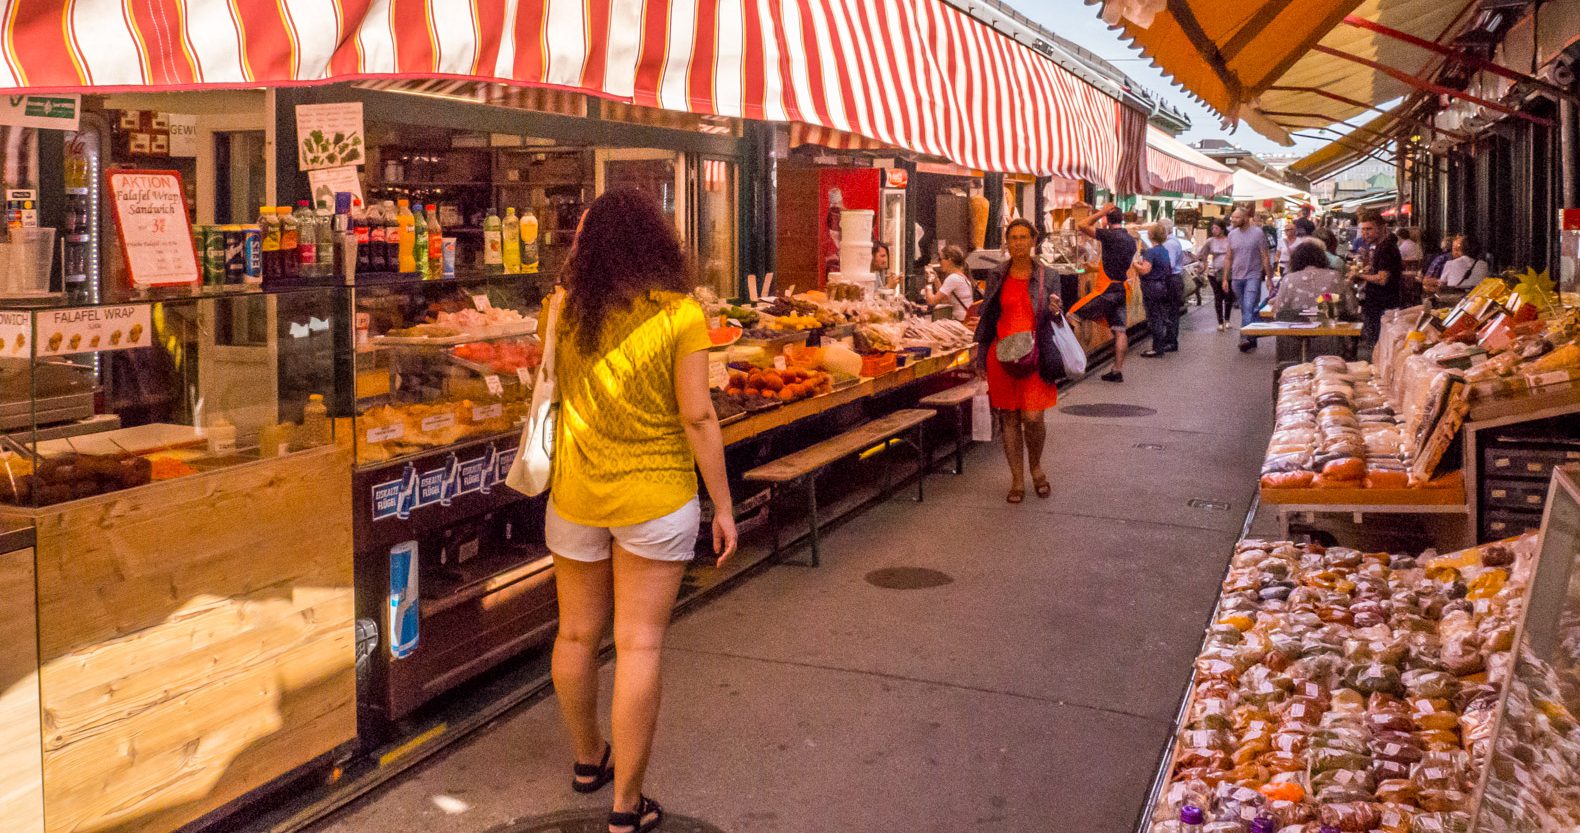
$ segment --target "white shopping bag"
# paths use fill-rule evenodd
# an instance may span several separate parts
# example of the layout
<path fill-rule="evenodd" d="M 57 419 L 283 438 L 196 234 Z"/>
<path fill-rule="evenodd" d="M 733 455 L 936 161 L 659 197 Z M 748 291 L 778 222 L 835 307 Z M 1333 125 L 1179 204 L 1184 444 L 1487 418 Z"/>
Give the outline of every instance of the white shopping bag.
<path fill-rule="evenodd" d="M 1085 351 L 1065 316 L 1061 314 L 1054 317 L 1052 324 L 1053 335 L 1068 378 L 1072 380 L 1079 379 L 1086 371 L 1087 359 Z"/>
<path fill-rule="evenodd" d="M 971 402 L 971 439 L 975 442 L 991 442 L 993 438 L 993 417 L 986 382 L 980 382 Z"/>

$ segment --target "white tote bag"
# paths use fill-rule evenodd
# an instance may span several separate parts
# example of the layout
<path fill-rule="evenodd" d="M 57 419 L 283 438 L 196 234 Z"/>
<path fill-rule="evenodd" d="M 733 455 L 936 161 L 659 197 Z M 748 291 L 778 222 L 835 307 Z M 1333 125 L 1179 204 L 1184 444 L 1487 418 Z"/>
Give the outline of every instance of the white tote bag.
<path fill-rule="evenodd" d="M 546 323 L 542 361 L 538 370 L 527 422 L 523 430 L 518 453 L 504 482 L 511 488 L 530 496 L 540 495 L 549 489 L 560 406 L 555 369 L 555 362 L 560 314 L 563 303 L 563 292 L 557 291 L 545 306 Z"/>
<path fill-rule="evenodd" d="M 1087 357 L 1084 349 L 1064 315 L 1057 315 L 1052 322 L 1053 337 L 1059 349 L 1059 353 L 1067 375 L 1072 380 L 1080 378 L 1086 371 Z"/>
<path fill-rule="evenodd" d="M 992 409 L 986 383 L 978 383 L 976 391 L 971 402 L 971 438 L 973 442 L 989 442 L 993 440 L 994 429 Z"/>

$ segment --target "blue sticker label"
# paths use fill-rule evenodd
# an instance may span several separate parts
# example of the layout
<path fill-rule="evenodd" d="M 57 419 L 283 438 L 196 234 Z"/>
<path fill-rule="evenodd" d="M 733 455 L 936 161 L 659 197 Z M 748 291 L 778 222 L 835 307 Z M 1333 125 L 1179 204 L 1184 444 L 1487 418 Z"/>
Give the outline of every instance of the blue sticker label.
<path fill-rule="evenodd" d="M 377 521 L 392 518 L 407 519 L 412 511 L 435 504 L 447 505 L 460 496 L 473 493 L 489 493 L 505 480 L 516 454 L 516 447 L 502 448 L 490 445 L 480 457 L 461 462 L 452 454 L 439 466 L 419 473 L 411 463 L 406 466 L 400 478 L 372 486 L 372 520 Z"/>

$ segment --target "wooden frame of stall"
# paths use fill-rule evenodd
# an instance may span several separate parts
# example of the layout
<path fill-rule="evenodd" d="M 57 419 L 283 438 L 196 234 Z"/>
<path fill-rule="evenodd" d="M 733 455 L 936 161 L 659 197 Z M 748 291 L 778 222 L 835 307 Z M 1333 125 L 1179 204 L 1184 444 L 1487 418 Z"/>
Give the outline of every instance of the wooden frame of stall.
<path fill-rule="evenodd" d="M 164 832 L 183 826 L 356 738 L 349 453 L 328 446 L 38 509 L 4 508 L 0 521 L 34 527 L 36 545 L 0 556 L 0 625 L 10 637 L 36 629 L 36 640 L 10 640 L 0 660 L 0 807 L 7 833 Z"/>

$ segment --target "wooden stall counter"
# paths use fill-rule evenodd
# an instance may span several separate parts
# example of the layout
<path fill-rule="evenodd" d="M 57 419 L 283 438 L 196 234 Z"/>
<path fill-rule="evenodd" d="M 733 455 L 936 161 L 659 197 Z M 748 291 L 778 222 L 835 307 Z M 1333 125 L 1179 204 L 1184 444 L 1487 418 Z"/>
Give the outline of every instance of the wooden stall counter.
<path fill-rule="evenodd" d="M 42 789 L 41 726 L 39 700 L 34 551 L 32 525 L 22 520 L 0 520 L 0 633 L 5 635 L 0 641 L 0 818 L 7 833 L 40 833 L 44 830 Z"/>
<path fill-rule="evenodd" d="M 836 390 L 832 393 L 792 402 L 772 409 L 747 416 L 722 428 L 723 439 L 726 446 L 749 440 L 764 433 L 852 402 L 879 394 L 946 371 L 970 365 L 974 348 L 945 352 L 919 360 L 880 376 L 861 379 L 857 384 Z"/>
<path fill-rule="evenodd" d="M 40 509 L 4 508 L 0 520 L 36 528 L 36 578 L 8 558 L 0 564 L 0 594 L 16 595 L 25 583 L 26 605 L 0 599 L 7 641 L 21 629 L 37 627 L 35 704 L 27 703 L 26 669 L 12 656 L 0 656 L 0 730 L 41 726 L 30 755 L 7 747 L 17 740 L 0 734 L 0 814 L 10 831 L 160 833 L 174 830 L 353 739 L 356 734 L 350 471 L 349 453 L 328 447 L 193 475 Z M 8 812 L 19 793 L 12 782 L 31 760 L 41 768 L 42 820 L 37 826 Z M 34 719 L 10 719 L 31 709 Z"/>

